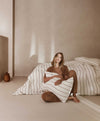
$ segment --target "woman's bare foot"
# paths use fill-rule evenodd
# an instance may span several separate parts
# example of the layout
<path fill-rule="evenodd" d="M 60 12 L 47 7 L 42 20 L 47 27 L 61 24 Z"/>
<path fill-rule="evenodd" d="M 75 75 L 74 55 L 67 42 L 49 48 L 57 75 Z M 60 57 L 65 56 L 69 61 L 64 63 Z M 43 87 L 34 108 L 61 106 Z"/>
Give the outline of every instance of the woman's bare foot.
<path fill-rule="evenodd" d="M 73 98 L 75 102 L 80 102 L 80 101 L 76 96 L 72 96 L 75 98 Z"/>
<path fill-rule="evenodd" d="M 80 102 L 76 95 L 76 93 L 73 93 L 74 101 L 76 102 Z"/>
<path fill-rule="evenodd" d="M 70 100 L 74 100 L 76 102 L 80 102 L 79 99 L 75 96 L 69 96 L 68 99 Z"/>
<path fill-rule="evenodd" d="M 69 96 L 68 98 L 69 100 L 73 100 L 73 96 Z"/>

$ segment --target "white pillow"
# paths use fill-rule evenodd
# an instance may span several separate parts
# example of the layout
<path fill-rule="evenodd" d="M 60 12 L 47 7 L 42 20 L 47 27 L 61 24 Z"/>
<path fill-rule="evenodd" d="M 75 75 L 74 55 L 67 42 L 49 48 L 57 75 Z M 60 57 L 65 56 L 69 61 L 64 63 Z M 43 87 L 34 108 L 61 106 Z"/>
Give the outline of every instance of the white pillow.
<path fill-rule="evenodd" d="M 73 77 L 70 78 L 66 80 L 62 81 L 62 83 L 58 85 L 55 85 L 55 82 L 61 78 L 54 77 L 54 78 L 45 83 L 42 83 L 41 85 L 41 89 L 44 93 L 44 91 L 49 91 L 55 94 L 61 101 L 61 102 L 65 103 L 67 100 L 72 89 L 73 83 Z M 51 74 L 52 76 L 52 72 L 50 72 L 48 73 L 47 71 L 46 76 L 50 77 Z M 57 76 L 57 73 L 56 74 Z"/>
<path fill-rule="evenodd" d="M 58 75 L 58 73 L 51 72 L 45 71 L 46 77 L 51 77 L 55 75 Z"/>
<path fill-rule="evenodd" d="M 95 69 L 97 80 L 100 80 L 100 66 L 97 66 L 93 69 Z"/>
<path fill-rule="evenodd" d="M 80 61 L 84 63 L 87 63 L 94 66 L 100 66 L 100 59 L 98 58 L 94 58 L 82 57 L 76 57 L 75 60 Z"/>

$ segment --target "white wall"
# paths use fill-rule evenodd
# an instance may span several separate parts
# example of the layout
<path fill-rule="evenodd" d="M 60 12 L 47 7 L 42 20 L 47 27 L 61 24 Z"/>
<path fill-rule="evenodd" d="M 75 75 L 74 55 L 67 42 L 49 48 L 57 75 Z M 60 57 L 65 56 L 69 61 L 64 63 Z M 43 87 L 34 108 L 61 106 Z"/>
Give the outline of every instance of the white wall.
<path fill-rule="evenodd" d="M 0 35 L 8 37 L 8 71 L 12 77 L 13 73 L 13 0 L 0 0 Z"/>
<path fill-rule="evenodd" d="M 28 75 L 38 63 L 50 62 L 56 52 L 60 51 L 64 53 L 65 59 L 66 60 L 70 60 L 77 56 L 99 57 L 100 59 L 100 33 L 99 35 L 100 29 L 100 0 L 16 0 L 15 3 L 15 75 L 22 76 Z"/>

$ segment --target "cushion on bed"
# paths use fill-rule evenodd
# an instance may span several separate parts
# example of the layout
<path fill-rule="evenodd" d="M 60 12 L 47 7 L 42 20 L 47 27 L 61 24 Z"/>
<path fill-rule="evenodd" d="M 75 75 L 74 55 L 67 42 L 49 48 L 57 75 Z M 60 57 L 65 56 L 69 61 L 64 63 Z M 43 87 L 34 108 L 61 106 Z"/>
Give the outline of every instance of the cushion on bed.
<path fill-rule="evenodd" d="M 97 79 L 100 83 L 100 66 L 97 66 L 93 69 L 95 69 Z"/>
<path fill-rule="evenodd" d="M 75 60 L 85 63 L 87 63 L 94 66 L 100 66 L 100 59 L 96 58 L 92 58 L 84 57 L 76 57 Z"/>

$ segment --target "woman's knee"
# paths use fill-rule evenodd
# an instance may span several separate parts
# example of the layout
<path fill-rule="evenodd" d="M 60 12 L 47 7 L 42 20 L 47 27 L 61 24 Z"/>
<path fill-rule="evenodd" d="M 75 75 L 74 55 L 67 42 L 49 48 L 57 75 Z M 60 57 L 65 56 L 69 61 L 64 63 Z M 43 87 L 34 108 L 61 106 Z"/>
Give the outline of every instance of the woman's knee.
<path fill-rule="evenodd" d="M 51 94 L 51 92 L 44 92 L 42 95 L 42 99 L 46 102 L 48 102 Z"/>
<path fill-rule="evenodd" d="M 76 74 L 75 70 L 70 70 L 69 72 L 69 76 L 75 76 Z"/>
<path fill-rule="evenodd" d="M 46 96 L 47 95 L 46 92 L 41 95 L 43 96 L 41 96 L 44 101 L 47 101 Z"/>

